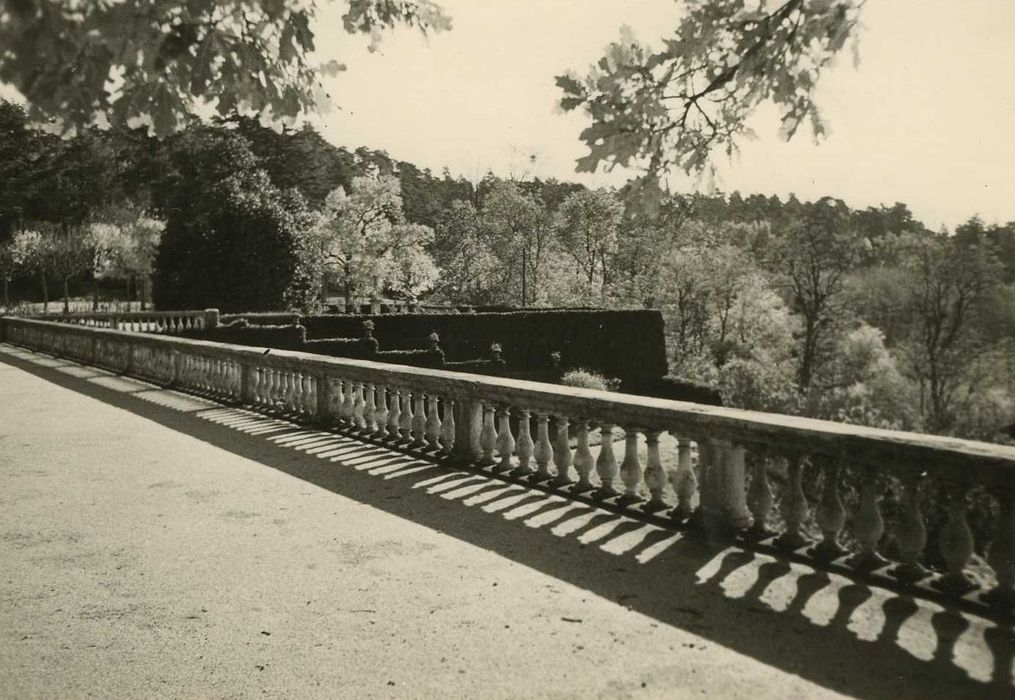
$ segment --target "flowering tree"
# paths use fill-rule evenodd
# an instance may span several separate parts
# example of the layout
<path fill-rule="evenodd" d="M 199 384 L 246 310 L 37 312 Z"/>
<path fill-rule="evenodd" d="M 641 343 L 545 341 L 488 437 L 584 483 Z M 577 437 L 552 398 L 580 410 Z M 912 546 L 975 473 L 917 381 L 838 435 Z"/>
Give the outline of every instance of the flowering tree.
<path fill-rule="evenodd" d="M 363 294 L 374 296 L 387 289 L 414 298 L 432 287 L 437 277 L 436 265 L 425 248 L 433 241 L 433 230 L 426 226 L 404 222 L 399 181 L 393 175 L 376 178 L 360 177 L 353 180 L 351 193 L 339 187 L 327 196 L 317 227 L 318 244 L 325 269 L 321 297 L 327 297 L 327 275 L 335 275 L 341 280 L 347 309 L 352 306 L 352 297 Z"/>

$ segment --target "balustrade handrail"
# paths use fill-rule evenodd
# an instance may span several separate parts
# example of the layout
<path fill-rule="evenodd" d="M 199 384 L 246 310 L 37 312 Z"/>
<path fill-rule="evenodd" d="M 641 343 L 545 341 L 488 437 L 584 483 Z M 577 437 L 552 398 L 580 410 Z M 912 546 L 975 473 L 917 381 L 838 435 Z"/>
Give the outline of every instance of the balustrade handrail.
<path fill-rule="evenodd" d="M 146 335 L 93 327 L 68 326 L 65 332 L 108 336 L 139 345 L 170 347 L 210 357 L 241 360 L 271 368 L 310 371 L 314 374 L 334 374 L 364 382 L 405 386 L 409 389 L 445 394 L 459 399 L 478 398 L 499 405 L 515 405 L 551 414 L 564 414 L 616 425 L 721 437 L 732 442 L 775 446 L 804 454 L 822 454 L 880 470 L 891 470 L 893 466 L 933 473 L 951 480 L 1015 488 L 1015 447 L 950 437 L 884 429 L 823 420 L 536 382 L 346 358 L 335 358 L 295 351 L 256 348 L 202 340 Z M 7 324 L 53 325 L 50 321 L 5 317 Z"/>
<path fill-rule="evenodd" d="M 712 532 L 730 534 L 755 547 L 763 542 L 814 564 L 865 578 L 896 581 L 900 587 L 999 611 L 1009 620 L 1015 609 L 1015 447 L 819 420 L 526 381 L 320 355 L 5 316 L 0 319 L 0 339 L 271 413 L 275 412 L 406 450 L 445 456 L 562 494 Z M 929 522 L 940 554 L 933 571 L 924 564 L 930 541 Z M 663 434 L 676 449 L 677 461 L 664 464 L 661 448 Z M 972 493 L 976 516 L 974 533 L 967 515 Z M 771 475 L 777 477 L 782 498 L 776 500 Z M 937 510 L 924 517 L 924 504 Z M 622 460 L 613 446 L 622 442 Z"/>

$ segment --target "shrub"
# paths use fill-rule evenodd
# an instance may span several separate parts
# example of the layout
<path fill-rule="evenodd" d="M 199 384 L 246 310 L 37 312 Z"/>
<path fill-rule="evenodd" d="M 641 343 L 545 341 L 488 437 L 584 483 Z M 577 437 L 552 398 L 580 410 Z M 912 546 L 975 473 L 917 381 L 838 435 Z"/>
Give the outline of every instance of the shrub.
<path fill-rule="evenodd" d="M 563 385 L 577 388 L 592 389 L 606 391 L 610 389 L 609 384 L 607 379 L 601 375 L 584 369 L 577 369 L 566 372 L 559 381 Z"/>

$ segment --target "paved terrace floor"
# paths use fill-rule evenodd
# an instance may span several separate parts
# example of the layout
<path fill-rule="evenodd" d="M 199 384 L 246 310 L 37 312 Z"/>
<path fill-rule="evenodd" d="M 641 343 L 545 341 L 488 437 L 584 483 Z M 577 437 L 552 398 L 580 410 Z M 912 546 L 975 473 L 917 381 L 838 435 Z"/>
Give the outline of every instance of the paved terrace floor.
<path fill-rule="evenodd" d="M 513 698 L 854 697 L 893 699 L 1012 697 L 1012 632 L 975 618 L 751 554 L 722 549 L 638 522 L 484 477 L 433 465 L 400 454 L 9 346 L 0 345 L 0 698 L 129 697 Z"/>

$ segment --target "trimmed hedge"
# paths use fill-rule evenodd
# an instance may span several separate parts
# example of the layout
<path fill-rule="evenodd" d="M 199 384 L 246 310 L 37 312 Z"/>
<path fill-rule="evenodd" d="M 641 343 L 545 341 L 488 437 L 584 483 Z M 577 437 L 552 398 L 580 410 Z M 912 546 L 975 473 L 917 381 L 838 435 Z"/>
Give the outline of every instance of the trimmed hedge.
<path fill-rule="evenodd" d="M 361 335 L 363 322 L 370 319 L 374 324 L 373 334 L 384 348 L 411 350 L 427 346 L 429 333 L 438 332 L 441 346 L 448 357 L 460 361 L 488 357 L 492 343 L 500 343 L 508 367 L 513 371 L 527 372 L 548 370 L 552 365 L 551 352 L 560 352 L 562 368 L 584 367 L 609 377 L 657 379 L 667 373 L 662 315 L 656 310 L 607 311 L 603 310 L 529 310 L 503 313 L 478 313 L 347 315 L 303 316 L 303 322 L 312 338 L 351 337 Z"/>
<path fill-rule="evenodd" d="M 669 375 L 664 377 L 650 378 L 625 379 L 621 384 L 620 392 L 656 398 L 691 402 L 708 405 L 723 406 L 720 392 L 715 388 L 710 386 L 687 381 Z"/>
<path fill-rule="evenodd" d="M 378 341 L 374 338 L 369 338 L 334 338 L 314 340 L 308 340 L 300 350 L 307 352 L 337 357 L 378 360 Z"/>
<path fill-rule="evenodd" d="M 401 350 L 379 351 L 373 359 L 379 362 L 385 362 L 395 364 L 426 368 L 446 368 L 444 352 L 439 349 L 435 350 L 428 349 L 424 350 Z"/>
<path fill-rule="evenodd" d="M 294 312 L 257 312 L 251 313 L 221 314 L 219 318 L 221 324 L 229 324 L 238 321 L 245 321 L 251 325 L 296 325 L 300 324 L 301 318 L 301 314 Z"/>
<path fill-rule="evenodd" d="M 307 330 L 302 326 L 291 325 L 283 326 L 268 325 L 262 326 L 246 325 L 243 321 L 230 325 L 221 325 L 213 329 L 196 329 L 178 332 L 179 336 L 239 345 L 299 351 L 303 351 Z"/>

